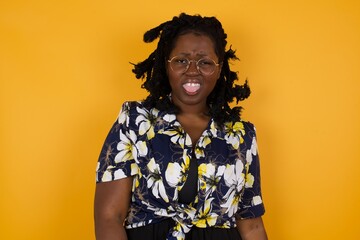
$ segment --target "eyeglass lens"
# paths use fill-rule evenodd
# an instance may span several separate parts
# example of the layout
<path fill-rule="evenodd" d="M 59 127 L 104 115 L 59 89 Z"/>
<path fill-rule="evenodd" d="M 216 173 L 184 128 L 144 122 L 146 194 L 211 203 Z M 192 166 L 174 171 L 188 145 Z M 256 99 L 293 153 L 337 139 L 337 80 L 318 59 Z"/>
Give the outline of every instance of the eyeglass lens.
<path fill-rule="evenodd" d="M 190 60 L 186 58 L 176 56 L 169 60 L 171 69 L 175 72 L 183 73 L 187 71 L 190 66 L 191 62 L 194 62 L 199 72 L 203 74 L 208 75 L 212 74 L 214 72 L 217 65 L 214 60 L 213 60 L 209 58 L 204 58 L 197 60 L 199 61 L 194 60 Z"/>

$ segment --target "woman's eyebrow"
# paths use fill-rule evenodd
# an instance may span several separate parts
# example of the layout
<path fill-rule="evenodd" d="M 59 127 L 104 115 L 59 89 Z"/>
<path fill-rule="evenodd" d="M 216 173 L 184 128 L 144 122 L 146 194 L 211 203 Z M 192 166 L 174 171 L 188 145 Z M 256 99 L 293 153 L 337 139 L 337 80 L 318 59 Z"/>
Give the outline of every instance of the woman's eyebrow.
<path fill-rule="evenodd" d="M 188 57 L 192 55 L 191 53 L 190 53 L 181 52 L 176 55 L 178 56 L 183 56 Z M 196 56 L 200 57 L 204 57 L 209 55 L 205 53 L 204 53 L 197 53 Z"/>

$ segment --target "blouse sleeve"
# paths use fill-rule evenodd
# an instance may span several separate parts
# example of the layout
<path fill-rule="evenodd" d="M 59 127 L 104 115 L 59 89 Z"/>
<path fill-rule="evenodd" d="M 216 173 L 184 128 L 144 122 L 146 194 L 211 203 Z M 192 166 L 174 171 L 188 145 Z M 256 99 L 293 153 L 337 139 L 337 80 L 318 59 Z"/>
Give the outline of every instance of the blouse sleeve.
<path fill-rule="evenodd" d="M 129 105 L 127 102 L 123 104 L 118 117 L 109 132 L 102 147 L 98 161 L 96 169 L 96 182 L 106 182 L 120 179 L 137 174 L 138 168 L 133 157 L 132 150 L 133 148 L 131 138 L 130 140 L 131 134 L 129 128 L 129 121 L 130 113 Z"/>
<path fill-rule="evenodd" d="M 252 218 L 259 217 L 263 215 L 265 211 L 264 205 L 262 200 L 260 180 L 260 165 L 256 137 L 256 130 L 253 124 L 246 122 L 244 124 L 245 128 L 245 132 L 243 144 L 242 148 L 247 152 L 243 152 L 246 158 L 246 166 L 245 187 L 236 217 L 242 219 Z"/>

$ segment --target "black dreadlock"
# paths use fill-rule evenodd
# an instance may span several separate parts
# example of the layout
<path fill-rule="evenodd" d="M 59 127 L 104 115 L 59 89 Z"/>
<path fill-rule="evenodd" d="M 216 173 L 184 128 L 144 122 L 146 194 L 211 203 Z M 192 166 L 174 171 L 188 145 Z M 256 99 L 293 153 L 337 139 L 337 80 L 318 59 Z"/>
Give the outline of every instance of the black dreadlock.
<path fill-rule="evenodd" d="M 227 52 L 225 49 L 227 43 L 226 39 L 227 35 L 224 31 L 220 22 L 214 17 L 203 17 L 199 15 L 188 15 L 182 12 L 178 17 L 174 17 L 171 21 L 167 21 L 148 31 L 144 35 L 144 42 L 151 42 L 160 37 L 157 47 L 144 61 L 134 65 L 133 73 L 135 74 L 137 79 L 146 79 L 142 85 L 149 93 L 148 97 L 144 101 L 145 106 L 150 108 L 155 107 L 160 110 L 165 110 L 171 112 L 176 113 L 177 109 L 172 103 L 168 96 L 171 92 L 171 88 L 169 82 L 166 72 L 166 62 L 179 36 L 190 32 L 208 36 L 214 43 L 215 47 L 215 51 L 222 65 L 220 76 L 214 89 L 207 98 L 207 103 L 210 109 L 209 114 L 215 121 L 220 126 L 227 122 L 240 121 L 240 115 L 241 107 L 237 107 L 231 108 L 229 105 L 235 98 L 237 103 L 247 98 L 250 94 L 250 89 L 247 82 L 243 85 L 237 85 L 233 82 L 238 79 L 237 73 L 230 70 L 229 60 L 238 60 L 235 51 L 230 48 Z"/>

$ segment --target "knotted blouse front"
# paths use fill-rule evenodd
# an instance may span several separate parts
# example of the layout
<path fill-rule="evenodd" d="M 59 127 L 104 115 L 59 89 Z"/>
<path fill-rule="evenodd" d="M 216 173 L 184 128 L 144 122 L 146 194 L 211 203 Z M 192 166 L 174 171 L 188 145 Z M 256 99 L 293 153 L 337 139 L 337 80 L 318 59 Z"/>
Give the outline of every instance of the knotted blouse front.
<path fill-rule="evenodd" d="M 260 183 L 260 172 L 255 129 L 251 123 L 243 121 L 227 123 L 221 128 L 211 119 L 206 129 L 197 143 L 192 143 L 190 138 L 177 120 L 175 114 L 170 114 L 153 108 L 148 110 L 141 102 L 125 102 L 116 121 L 110 131 L 103 146 L 97 166 L 96 175 L 96 182 L 106 182 L 134 176 L 130 208 L 125 224 L 125 228 L 134 228 L 160 222 L 168 218 L 172 218 L 176 224 L 169 232 L 167 240 L 184 239 L 187 232 L 194 226 L 201 228 L 213 227 L 224 228 L 236 227 L 236 218 L 252 218 L 261 216 L 264 212 L 264 206 L 262 201 Z M 179 202 L 179 192 L 186 182 L 191 158 L 195 158 L 198 170 L 197 188 L 198 192 L 193 202 L 186 204 Z"/>

